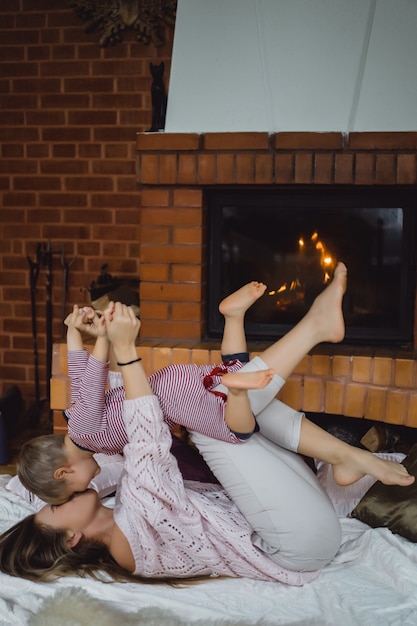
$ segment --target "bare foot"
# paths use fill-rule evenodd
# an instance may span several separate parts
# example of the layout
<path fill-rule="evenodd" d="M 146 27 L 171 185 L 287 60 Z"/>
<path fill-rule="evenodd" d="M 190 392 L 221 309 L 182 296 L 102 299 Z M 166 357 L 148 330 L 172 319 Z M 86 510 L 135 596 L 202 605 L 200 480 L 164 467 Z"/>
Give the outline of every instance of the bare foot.
<path fill-rule="evenodd" d="M 315 316 L 315 328 L 317 335 L 317 343 L 324 342 L 340 342 L 344 337 L 345 331 L 345 327 L 342 309 L 342 304 L 343 296 L 346 290 L 347 278 L 347 269 L 343 262 L 339 262 L 335 269 L 333 278 L 331 282 L 322 293 L 320 293 L 314 301 L 307 315 L 311 318 Z"/>
<path fill-rule="evenodd" d="M 220 302 L 219 309 L 220 313 L 225 317 L 243 317 L 245 313 L 254 303 L 257 300 L 263 295 L 266 289 L 266 285 L 256 281 L 252 281 L 228 296 Z"/>
<path fill-rule="evenodd" d="M 389 485 L 409 486 L 415 481 L 415 477 L 409 474 L 407 470 L 402 464 L 395 462 L 383 459 L 369 452 L 355 447 L 353 458 L 348 461 L 337 463 L 332 466 L 334 479 L 340 485 L 350 485 L 366 475 L 372 476 L 384 484 Z"/>
<path fill-rule="evenodd" d="M 265 387 L 273 378 L 275 374 L 274 369 L 267 369 L 263 370 L 259 370 L 248 372 L 235 372 L 227 373 L 222 376 L 221 382 L 230 390 L 240 390 L 259 389 Z"/>

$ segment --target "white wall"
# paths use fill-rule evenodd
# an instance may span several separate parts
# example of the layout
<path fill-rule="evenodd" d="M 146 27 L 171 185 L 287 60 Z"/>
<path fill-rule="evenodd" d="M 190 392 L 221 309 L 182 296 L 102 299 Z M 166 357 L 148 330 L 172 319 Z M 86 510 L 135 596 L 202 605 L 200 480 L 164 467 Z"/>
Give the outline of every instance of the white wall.
<path fill-rule="evenodd" d="M 417 130 L 417 0 L 178 0 L 165 132 L 298 131 L 404 131 Z"/>

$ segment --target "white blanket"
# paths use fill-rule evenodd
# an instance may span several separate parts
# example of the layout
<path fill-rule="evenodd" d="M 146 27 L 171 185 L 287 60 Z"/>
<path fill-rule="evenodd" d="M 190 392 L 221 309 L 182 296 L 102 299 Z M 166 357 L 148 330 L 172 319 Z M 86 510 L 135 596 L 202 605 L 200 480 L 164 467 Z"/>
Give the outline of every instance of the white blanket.
<path fill-rule="evenodd" d="M 164 585 L 145 585 L 130 583 L 101 583 L 93 580 L 70 577 L 51 584 L 34 583 L 0 574 L 0 626 L 29 626 L 33 618 L 42 608 L 43 601 L 60 590 L 71 587 L 82 590 L 122 616 L 116 624 L 133 623 L 129 619 L 145 607 L 158 607 L 185 619 L 187 624 L 203 619 L 208 624 L 222 624 L 223 620 L 235 620 L 239 623 L 309 626 L 417 626 L 417 546 L 385 529 L 372 529 L 357 520 L 346 518 L 340 520 L 343 528 L 343 542 L 339 553 L 314 582 L 299 588 L 286 586 L 282 584 L 241 579 L 212 580 L 181 589 L 172 588 Z M 3 488 L 10 476 L 0 476 L 0 528 L 1 532 L 32 511 L 31 506 L 20 497 Z M 64 616 L 56 622 L 56 626 L 69 625 Z M 93 623 L 90 618 L 84 624 L 89 626 Z"/>

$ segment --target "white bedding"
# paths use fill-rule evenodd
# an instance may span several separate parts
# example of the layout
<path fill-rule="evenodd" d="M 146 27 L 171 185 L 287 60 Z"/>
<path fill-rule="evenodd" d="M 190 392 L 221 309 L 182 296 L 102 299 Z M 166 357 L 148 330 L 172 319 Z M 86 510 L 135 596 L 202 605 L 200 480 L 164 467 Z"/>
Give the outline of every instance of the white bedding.
<path fill-rule="evenodd" d="M 385 529 L 372 529 L 357 520 L 345 518 L 341 520 L 343 530 L 343 541 L 340 551 L 332 563 L 324 569 L 317 580 L 301 588 L 291 587 L 278 583 L 238 579 L 213 580 L 182 589 L 171 588 L 164 585 L 145 585 L 130 583 L 118 583 L 106 584 L 92 580 L 70 577 L 51 584 L 34 583 L 0 574 L 0 626 L 23 626 L 31 623 L 31 619 L 41 608 L 43 601 L 59 590 L 70 587 L 84 590 L 92 597 L 98 599 L 127 617 L 146 607 L 158 607 L 169 610 L 187 619 L 187 624 L 204 619 L 209 624 L 233 619 L 252 624 L 319 626 L 417 626 L 417 546 Z M 0 532 L 33 510 L 23 498 L 5 489 L 9 476 L 0 476 Z M 57 620 L 56 626 L 66 622 Z M 123 625 L 123 617 L 117 624 Z"/>

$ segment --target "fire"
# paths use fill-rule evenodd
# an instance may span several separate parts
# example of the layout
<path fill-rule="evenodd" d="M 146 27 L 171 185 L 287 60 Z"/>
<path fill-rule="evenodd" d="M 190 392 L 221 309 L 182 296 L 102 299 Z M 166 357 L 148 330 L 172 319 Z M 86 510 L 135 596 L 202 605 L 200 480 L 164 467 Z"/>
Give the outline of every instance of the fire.
<path fill-rule="evenodd" d="M 304 300 L 307 286 L 314 287 L 314 283 L 320 283 L 325 284 L 329 282 L 337 261 L 320 238 L 318 232 L 314 231 L 307 243 L 303 235 L 298 238 L 298 251 L 291 263 L 294 267 L 295 278 L 290 277 L 276 289 L 268 292 L 269 296 L 276 297 L 276 306 L 282 310 L 284 310 L 294 303 L 302 303 Z"/>

